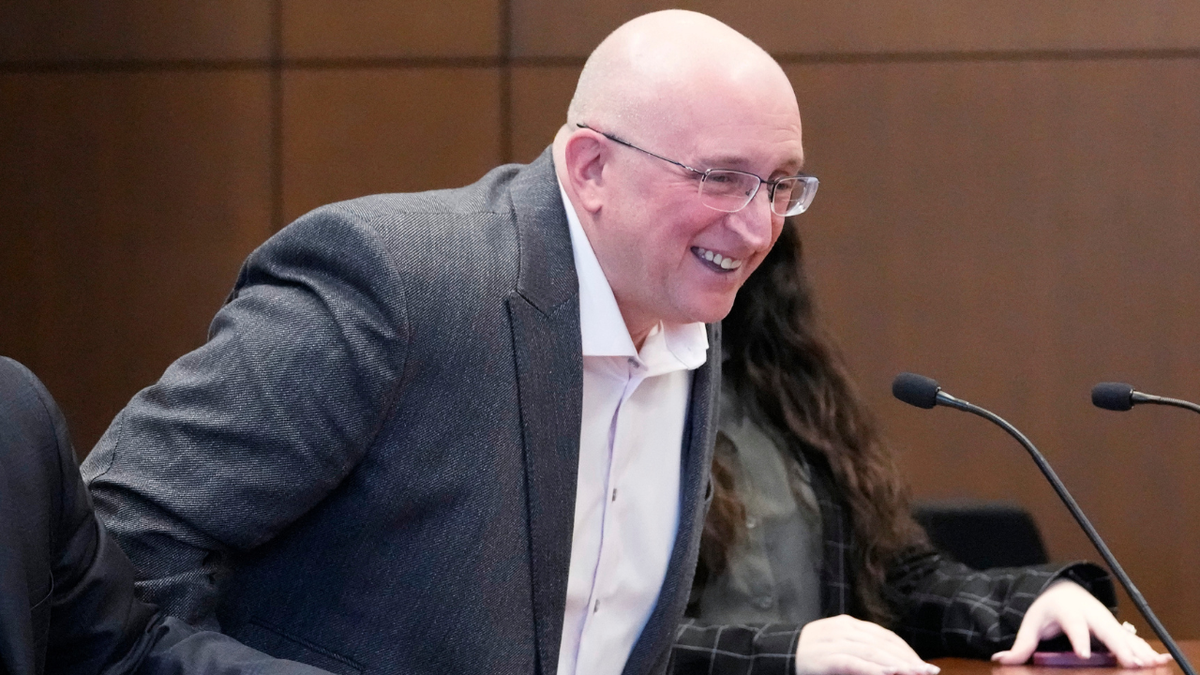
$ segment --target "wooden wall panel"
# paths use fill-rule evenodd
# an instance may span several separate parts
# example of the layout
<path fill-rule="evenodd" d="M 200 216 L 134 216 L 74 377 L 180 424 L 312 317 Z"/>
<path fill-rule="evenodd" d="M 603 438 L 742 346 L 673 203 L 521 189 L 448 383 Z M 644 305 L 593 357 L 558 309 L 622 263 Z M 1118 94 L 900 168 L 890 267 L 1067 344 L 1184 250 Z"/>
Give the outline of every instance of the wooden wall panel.
<path fill-rule="evenodd" d="M 1047 532 L 1051 553 L 1060 558 L 1095 557 L 1018 445 L 980 420 L 945 410 L 922 412 L 889 399 L 889 378 L 905 369 L 937 377 L 949 391 L 1008 416 L 1041 446 L 1147 595 L 1184 635 L 1200 635 L 1200 620 L 1188 609 L 1200 604 L 1200 589 L 1191 581 L 1200 546 L 1178 533 L 1195 529 L 1200 499 L 1187 480 L 1200 466 L 1195 420 L 1139 409 L 1120 417 L 1091 407 L 1087 392 L 1100 380 L 1128 379 L 1145 388 L 1200 400 L 1200 306 L 1200 253 L 1196 246 L 1200 193 L 1189 183 L 1200 168 L 1200 64 L 1190 59 L 821 65 L 789 67 L 801 102 L 810 170 L 822 178 L 821 193 L 801 224 L 823 305 L 870 399 L 905 452 L 904 465 L 920 497 L 1016 498 L 1032 509 Z"/>
<path fill-rule="evenodd" d="M 290 220 L 319 205 L 372 193 L 424 190 L 470 184 L 502 161 L 500 152 L 499 73 L 493 68 L 417 68 L 413 69 L 318 70 L 287 73 L 284 80 L 283 151 L 283 199 L 285 219 Z"/>
<path fill-rule="evenodd" d="M 792 0 L 761 0 L 751 3 L 727 3 L 714 0 L 690 0 L 682 3 L 659 0 L 627 0 L 599 3 L 576 0 L 513 0 L 513 54 L 521 57 L 566 56 L 585 57 L 602 38 L 623 22 L 648 11 L 680 7 L 708 13 L 743 32 L 775 54 L 818 54 L 1040 50 L 1154 49 L 1195 49 L 1200 47 L 1200 6 L 1188 0 L 1163 0 L 1150 3 L 1132 3 L 1121 0 L 1062 0 L 1050 3 L 1033 0 L 997 0 L 990 2 L 957 2 L 953 0 L 849 0 L 842 2 L 796 2 Z"/>
<path fill-rule="evenodd" d="M 270 0 L 207 0 L 203 2 L 189 2 L 185 0 L 57 0 L 53 2 L 6 2 L 0 12 L 0 61 L 56 61 L 178 59 L 264 59 L 270 54 Z"/>
<path fill-rule="evenodd" d="M 1006 436 L 972 416 L 904 407 L 887 394 L 891 376 L 908 368 L 936 376 L 954 393 L 995 409 L 1029 432 L 1050 457 L 1169 627 L 1182 637 L 1200 637 L 1200 550 L 1184 536 L 1200 529 L 1200 501 L 1189 481 L 1200 472 L 1196 422 L 1181 411 L 1142 409 L 1116 415 L 1091 408 L 1086 392 L 1099 379 L 1126 379 L 1147 390 L 1200 400 L 1200 256 L 1197 252 L 1200 86 L 1200 5 L 1186 0 L 1098 0 L 957 2 L 951 0 L 721 3 L 693 0 L 685 5 L 724 19 L 788 63 L 804 116 L 809 169 L 823 180 L 818 200 L 800 222 L 822 305 L 920 497 L 1014 499 L 1035 511 L 1055 557 L 1094 557 L 1030 462 Z M 258 0 L 192 5 L 126 0 L 101 5 L 70 0 L 48 9 L 27 2 L 5 7 L 0 31 L 0 351 L 30 363 L 61 399 L 85 451 L 132 393 L 155 379 L 170 360 L 199 343 L 243 256 L 278 224 L 322 203 L 374 192 L 461 186 L 503 160 L 530 161 L 549 143 L 562 120 L 581 62 L 601 38 L 626 19 L 668 4 L 654 1 L 451 0 L 450 4 L 359 2 L 351 9 L 311 0 Z M 272 62 L 272 35 L 280 35 L 282 63 Z"/>
<path fill-rule="evenodd" d="M 581 67 L 568 66 L 564 67 L 517 67 L 513 69 L 511 79 L 512 132 L 513 162 L 531 162 L 552 142 L 557 131 L 566 122 L 566 112 L 574 91 Z"/>
<path fill-rule="evenodd" d="M 353 58 L 442 57 L 495 57 L 499 55 L 501 8 L 498 0 L 423 0 L 399 5 L 389 0 L 358 0 L 351 6 L 319 0 L 282 0 L 284 56 L 288 58 Z"/>
<path fill-rule="evenodd" d="M 267 81 L 260 74 L 162 74 L 0 75 L 0 202 L 0 353 L 23 361 L 45 381 L 66 412 L 82 455 L 88 451 L 120 407 L 139 389 L 155 381 L 170 361 L 203 342 L 209 320 L 231 287 L 241 260 L 269 232 L 268 116 Z"/>

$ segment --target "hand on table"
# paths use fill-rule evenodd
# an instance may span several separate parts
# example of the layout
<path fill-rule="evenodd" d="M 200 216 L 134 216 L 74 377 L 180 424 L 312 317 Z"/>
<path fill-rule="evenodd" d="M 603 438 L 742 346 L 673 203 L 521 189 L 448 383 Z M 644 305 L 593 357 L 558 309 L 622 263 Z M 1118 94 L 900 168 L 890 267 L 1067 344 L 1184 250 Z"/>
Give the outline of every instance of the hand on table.
<path fill-rule="evenodd" d="M 1106 646 L 1124 668 L 1161 666 L 1171 660 L 1170 654 L 1159 654 L 1142 639 L 1118 623 L 1110 611 L 1081 586 L 1069 580 L 1061 579 L 1051 584 L 1030 606 L 1023 619 L 1012 648 L 994 654 L 991 660 L 1006 665 L 1022 664 L 1030 659 L 1040 640 L 1066 634 L 1077 656 L 1087 659 L 1091 654 L 1091 634 Z"/>
<path fill-rule="evenodd" d="M 923 661 L 904 640 L 893 632 L 876 624 L 843 615 L 810 622 L 801 631 L 796 654 L 796 675 L 936 675 L 940 669 Z"/>

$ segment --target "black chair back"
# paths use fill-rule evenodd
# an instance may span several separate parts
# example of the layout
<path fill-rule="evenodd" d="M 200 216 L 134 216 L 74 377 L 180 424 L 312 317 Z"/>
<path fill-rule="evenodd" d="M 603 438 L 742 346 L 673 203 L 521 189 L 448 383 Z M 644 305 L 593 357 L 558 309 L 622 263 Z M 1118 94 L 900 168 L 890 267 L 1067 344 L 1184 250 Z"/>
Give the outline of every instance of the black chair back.
<path fill-rule="evenodd" d="M 1048 563 L 1048 556 L 1037 526 L 1030 514 L 1020 506 L 1012 503 L 979 501 L 975 502 L 925 502 L 916 504 L 913 509 L 915 519 L 927 532 L 933 545 L 957 560 L 975 569 L 1021 566 Z"/>

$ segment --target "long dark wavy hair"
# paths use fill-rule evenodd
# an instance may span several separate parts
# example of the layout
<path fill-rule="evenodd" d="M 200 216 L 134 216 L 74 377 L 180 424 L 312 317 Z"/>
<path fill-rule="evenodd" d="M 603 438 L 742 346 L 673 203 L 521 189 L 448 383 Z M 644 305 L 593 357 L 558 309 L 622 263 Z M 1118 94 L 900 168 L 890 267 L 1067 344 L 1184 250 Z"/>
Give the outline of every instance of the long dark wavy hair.
<path fill-rule="evenodd" d="M 909 550 L 928 545 L 924 533 L 910 515 L 907 489 L 899 476 L 890 451 L 883 442 L 875 419 L 854 387 L 841 352 L 818 318 L 803 261 L 802 248 L 795 224 L 789 221 L 771 253 L 739 292 L 734 307 L 721 326 L 725 358 L 722 377 L 758 420 L 786 433 L 792 453 L 804 453 L 813 462 L 827 465 L 834 493 L 849 511 L 855 540 L 849 564 L 857 602 L 866 619 L 887 625 L 893 619 L 882 593 L 888 565 Z M 728 548 L 745 533 L 744 507 L 733 487 L 731 470 L 719 447 L 713 469 L 714 498 L 701 544 L 701 566 L 714 575 L 725 567 Z"/>

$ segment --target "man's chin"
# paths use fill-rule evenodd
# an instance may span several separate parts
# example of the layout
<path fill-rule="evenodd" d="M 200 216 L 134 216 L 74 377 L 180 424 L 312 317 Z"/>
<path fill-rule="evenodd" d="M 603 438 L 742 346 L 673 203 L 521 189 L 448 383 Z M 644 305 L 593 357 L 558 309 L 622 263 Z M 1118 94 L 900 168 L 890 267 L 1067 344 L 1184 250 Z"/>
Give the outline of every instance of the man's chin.
<path fill-rule="evenodd" d="M 687 313 L 687 318 L 679 323 L 717 323 L 724 319 L 732 309 L 734 298 L 731 294 L 729 297 L 706 298 L 704 302 L 699 302 L 692 305 Z"/>

